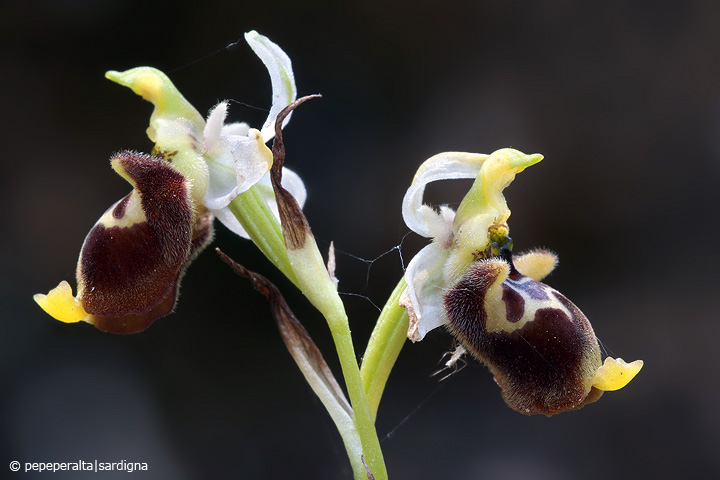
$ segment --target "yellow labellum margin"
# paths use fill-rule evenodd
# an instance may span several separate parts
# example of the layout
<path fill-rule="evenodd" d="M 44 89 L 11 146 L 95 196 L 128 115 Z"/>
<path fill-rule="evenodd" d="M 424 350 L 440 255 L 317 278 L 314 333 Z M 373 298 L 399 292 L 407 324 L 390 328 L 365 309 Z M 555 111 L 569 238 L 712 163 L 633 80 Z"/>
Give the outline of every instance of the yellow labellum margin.
<path fill-rule="evenodd" d="M 35 301 L 43 310 L 54 318 L 65 323 L 77 323 L 89 315 L 83 308 L 81 303 L 73 296 L 71 287 L 67 281 L 61 281 L 61 283 L 47 294 L 35 294 L 33 297 Z"/>
<path fill-rule="evenodd" d="M 642 360 L 637 360 L 627 364 L 622 358 L 615 359 L 607 356 L 602 366 L 598 370 L 593 380 L 593 387 L 605 391 L 613 391 L 621 389 L 629 383 L 640 371 L 644 364 Z"/>

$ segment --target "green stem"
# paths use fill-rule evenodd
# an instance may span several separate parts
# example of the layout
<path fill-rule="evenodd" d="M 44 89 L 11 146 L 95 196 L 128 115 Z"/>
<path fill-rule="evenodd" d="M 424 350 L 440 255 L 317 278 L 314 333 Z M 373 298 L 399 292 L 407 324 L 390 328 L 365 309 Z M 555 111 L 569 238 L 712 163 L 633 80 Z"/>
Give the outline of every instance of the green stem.
<path fill-rule="evenodd" d="M 365 392 L 356 355 L 354 349 L 346 312 L 336 286 L 329 274 L 312 234 L 307 230 L 303 245 L 293 249 L 288 249 L 287 254 L 297 280 L 297 285 L 307 298 L 322 314 L 327 321 L 336 347 L 353 411 L 353 419 L 362 443 L 364 458 L 376 480 L 388 478 L 372 415 Z"/>
<path fill-rule="evenodd" d="M 300 289 L 323 314 L 327 321 L 335 343 L 353 411 L 353 420 L 359 436 L 365 461 L 373 474 L 376 480 L 387 480 L 387 473 L 374 424 L 374 419 L 367 399 L 355 353 L 347 317 L 344 307 L 335 288 L 329 288 L 322 280 L 327 274 L 316 246 L 312 243 L 312 255 L 292 253 L 296 264 L 294 268 L 288 255 L 281 226 L 260 193 L 254 187 L 236 197 L 230 204 L 230 209 L 262 253 Z M 355 478 L 359 480 L 368 479 L 364 467 L 358 471 L 358 466 L 362 463 L 356 458 L 351 460 Z M 313 295 L 311 285 L 320 291 L 319 297 Z M 303 278 L 299 279 L 293 268 L 298 269 Z"/>
<path fill-rule="evenodd" d="M 297 285 L 295 275 L 288 259 L 281 226 L 279 222 L 269 208 L 264 198 L 257 191 L 255 185 L 248 190 L 238 195 L 229 205 L 229 209 L 238 220 L 253 241 L 261 251 L 288 279 Z"/>
<path fill-rule="evenodd" d="M 336 346 L 343 374 L 353 410 L 354 420 L 361 441 L 366 462 L 376 480 L 386 480 L 388 476 L 374 423 L 374 419 L 367 399 L 355 353 L 346 314 L 343 309 L 338 310 L 326 317 Z M 363 478 L 367 478 L 363 471 Z"/>
<path fill-rule="evenodd" d="M 379 317 L 370 339 L 363 358 L 361 369 L 361 377 L 373 418 L 376 418 L 378 408 L 388 377 L 405 342 L 408 328 L 408 318 L 406 309 L 399 306 L 399 299 L 402 293 L 406 289 L 407 285 L 403 277 L 395 288 L 385 305 Z"/>

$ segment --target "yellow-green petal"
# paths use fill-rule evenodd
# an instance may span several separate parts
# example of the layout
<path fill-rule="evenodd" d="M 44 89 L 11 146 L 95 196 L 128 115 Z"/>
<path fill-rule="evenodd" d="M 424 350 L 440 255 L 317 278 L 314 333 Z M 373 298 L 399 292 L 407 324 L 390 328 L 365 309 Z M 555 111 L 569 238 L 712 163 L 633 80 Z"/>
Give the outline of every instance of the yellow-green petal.
<path fill-rule="evenodd" d="M 167 160 L 191 182 L 191 197 L 195 206 L 201 205 L 207 190 L 209 179 L 208 167 L 202 155 L 204 151 L 204 133 L 205 121 L 199 113 L 180 93 L 171 81 L 163 72 L 151 67 L 138 67 L 123 72 L 111 71 L 106 72 L 106 78 L 131 89 L 137 94 L 154 105 L 147 133 L 149 138 L 156 144 L 152 154 Z"/>
<path fill-rule="evenodd" d="M 458 208 L 454 224 L 458 226 L 474 216 L 486 214 L 491 214 L 494 218 L 494 223 L 505 223 L 510 214 L 509 210 L 502 192 L 514 179 L 516 174 L 521 172 L 526 168 L 542 160 L 543 156 L 539 154 L 527 155 L 514 149 L 506 148 L 494 152 L 485 160 L 474 183 Z"/>
<path fill-rule="evenodd" d="M 502 192 L 514 179 L 517 173 L 542 160 L 543 156 L 539 154 L 528 155 L 513 149 L 505 148 L 494 152 L 483 162 L 474 184 L 459 206 L 452 226 L 455 237 L 455 247 L 445 268 L 445 276 L 451 283 L 459 279 L 474 262 L 483 256 L 490 243 L 489 229 L 494 225 L 507 235 L 506 223 L 511 213 Z"/>
<path fill-rule="evenodd" d="M 199 113 L 180 93 L 169 78 L 161 71 L 151 67 L 137 67 L 123 72 L 111 71 L 106 72 L 105 76 L 111 81 L 130 88 L 138 95 L 155 106 L 150 121 L 150 126 L 147 131 L 149 137 L 153 142 L 157 141 L 155 135 L 156 131 L 155 120 L 160 119 L 173 120 L 179 118 L 184 118 L 201 133 L 205 123 L 203 118 Z"/>

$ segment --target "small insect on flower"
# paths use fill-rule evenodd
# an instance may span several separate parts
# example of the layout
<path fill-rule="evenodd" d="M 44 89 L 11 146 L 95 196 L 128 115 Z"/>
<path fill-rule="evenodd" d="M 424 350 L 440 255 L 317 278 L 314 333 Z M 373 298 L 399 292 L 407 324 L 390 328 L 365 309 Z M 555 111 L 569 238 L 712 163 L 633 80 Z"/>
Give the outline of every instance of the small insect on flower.
<path fill-rule="evenodd" d="M 502 193 L 518 173 L 543 159 L 541 155 L 526 155 L 512 149 L 502 149 L 489 156 L 451 152 L 432 157 L 421 166 L 403 202 L 403 215 L 410 229 L 435 240 L 415 256 L 408 266 L 405 277 L 408 286 L 399 303 L 408 310 L 410 321 L 408 336 L 412 341 L 420 341 L 429 330 L 445 324 L 471 354 L 491 369 L 507 404 L 519 413 L 552 415 L 581 407 L 598 399 L 603 391 L 620 389 L 635 376 L 642 366 L 641 360 L 627 364 L 621 360 L 608 358 L 602 366 L 599 346 L 590 322 L 578 308 L 558 291 L 541 282 L 556 266 L 557 258 L 552 252 L 537 250 L 514 256 L 507 221 L 510 213 Z M 421 203 L 425 185 L 431 181 L 451 178 L 475 178 L 475 182 L 456 212 L 442 206 L 439 213 Z"/>

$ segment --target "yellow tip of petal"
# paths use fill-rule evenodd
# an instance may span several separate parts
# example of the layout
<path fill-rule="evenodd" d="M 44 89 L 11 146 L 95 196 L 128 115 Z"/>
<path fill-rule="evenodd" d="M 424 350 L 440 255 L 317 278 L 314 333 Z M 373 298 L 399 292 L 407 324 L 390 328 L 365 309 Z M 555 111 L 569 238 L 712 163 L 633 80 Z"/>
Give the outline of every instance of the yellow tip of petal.
<path fill-rule="evenodd" d="M 181 119 L 185 122 L 189 122 L 191 127 L 198 132 L 202 132 L 205 125 L 205 120 L 197 111 L 180 93 L 169 78 L 161 71 L 151 67 L 137 67 L 123 72 L 113 71 L 106 72 L 105 77 L 112 81 L 129 88 L 146 100 L 152 103 L 155 107 L 150 120 L 150 126 L 147 131 L 150 138 L 153 142 L 157 142 L 156 135 L 157 123 L 159 119 L 174 121 Z M 177 148 L 171 146 L 163 145 L 157 145 L 161 148 Z"/>
<path fill-rule="evenodd" d="M 67 323 L 74 323 L 82 320 L 89 315 L 83 308 L 78 300 L 72 294 L 72 290 L 67 281 L 62 281 L 57 287 L 50 291 L 47 295 L 41 294 L 37 294 L 33 297 L 36 303 L 47 313 L 57 320 Z"/>
<path fill-rule="evenodd" d="M 598 370 L 593 380 L 593 386 L 600 390 L 607 391 L 619 390 L 628 384 L 639 372 L 643 365 L 643 360 L 637 360 L 628 364 L 622 358 L 614 359 L 609 357 L 605 359 L 604 363 Z"/>
<path fill-rule="evenodd" d="M 515 155 L 510 155 L 510 165 L 515 168 L 519 168 L 524 169 L 537 163 L 538 163 L 544 159 L 544 156 L 540 154 L 523 154 L 520 152 L 512 151 Z"/>
<path fill-rule="evenodd" d="M 124 72 L 110 71 L 106 72 L 105 77 L 112 81 L 130 88 L 144 99 L 153 103 L 159 102 L 164 83 L 170 83 L 166 76 L 160 71 L 150 67 L 138 67 Z"/>

